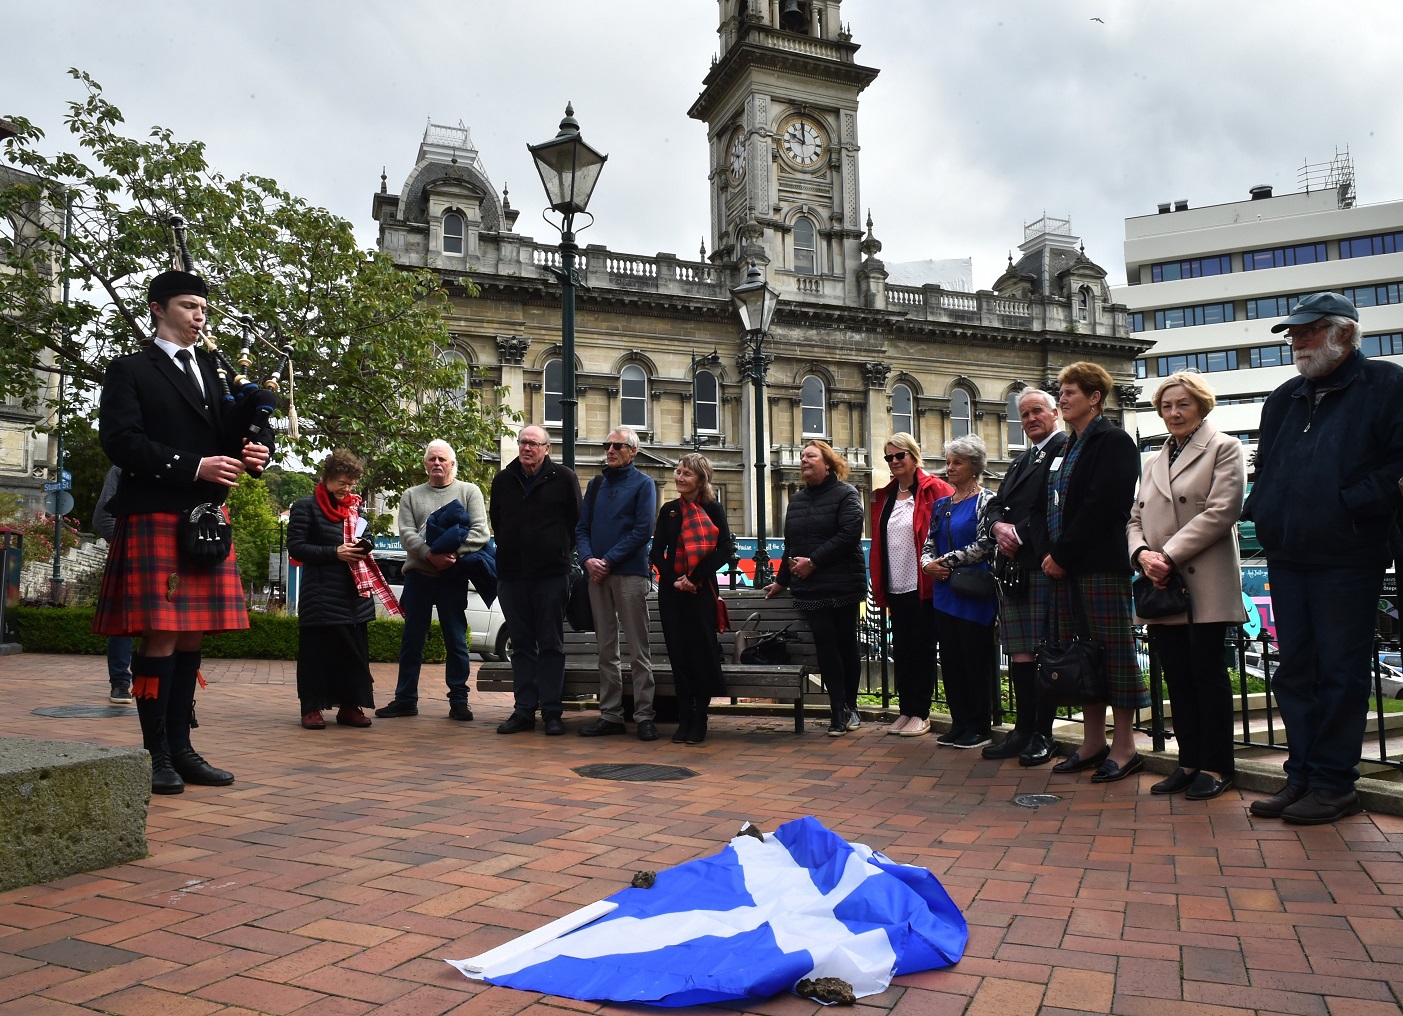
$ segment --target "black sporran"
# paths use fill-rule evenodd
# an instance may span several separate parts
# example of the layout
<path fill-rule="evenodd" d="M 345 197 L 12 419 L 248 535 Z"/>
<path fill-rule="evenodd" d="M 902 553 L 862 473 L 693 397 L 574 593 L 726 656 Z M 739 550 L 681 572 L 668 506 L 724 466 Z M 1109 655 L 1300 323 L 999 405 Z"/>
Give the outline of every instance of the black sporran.
<path fill-rule="evenodd" d="M 996 560 L 994 567 L 994 575 L 1003 594 L 1006 598 L 1016 598 L 1021 599 L 1024 594 L 1026 586 L 1026 574 L 1023 568 L 1013 559 L 1008 558 L 1000 554 Z"/>
<path fill-rule="evenodd" d="M 1184 614 L 1190 610 L 1190 595 L 1185 579 L 1175 570 L 1171 575 L 1166 588 L 1160 589 L 1146 575 L 1139 575 L 1132 581 L 1132 591 L 1135 612 L 1139 617 L 1150 620 Z"/>
<path fill-rule="evenodd" d="M 196 567 L 212 567 L 224 561 L 230 554 L 232 547 L 232 529 L 221 506 L 210 503 L 203 503 L 196 506 L 187 513 L 181 515 L 177 526 L 177 539 L 179 556 L 186 564 Z"/>

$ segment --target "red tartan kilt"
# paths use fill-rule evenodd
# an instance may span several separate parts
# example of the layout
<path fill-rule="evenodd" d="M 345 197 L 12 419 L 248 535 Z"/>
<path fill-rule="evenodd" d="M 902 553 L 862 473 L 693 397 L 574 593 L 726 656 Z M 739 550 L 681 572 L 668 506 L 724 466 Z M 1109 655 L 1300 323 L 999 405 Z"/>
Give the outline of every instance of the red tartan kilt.
<path fill-rule="evenodd" d="M 110 636 L 137 636 L 147 631 L 214 632 L 249 628 L 248 615 L 234 550 L 224 562 L 210 568 L 194 568 L 178 560 L 177 533 L 178 513 L 151 513 L 118 517 L 116 535 L 109 552 L 92 629 L 95 634 Z M 171 575 L 179 579 L 172 589 Z"/>

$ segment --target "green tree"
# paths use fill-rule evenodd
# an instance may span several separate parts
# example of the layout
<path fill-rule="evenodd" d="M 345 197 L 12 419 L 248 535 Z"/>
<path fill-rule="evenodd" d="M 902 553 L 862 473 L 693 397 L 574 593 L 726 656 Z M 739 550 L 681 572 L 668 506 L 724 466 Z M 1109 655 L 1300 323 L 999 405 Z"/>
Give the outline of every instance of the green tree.
<path fill-rule="evenodd" d="M 238 485 L 229 491 L 228 503 L 233 530 L 234 545 L 241 577 L 247 589 L 260 589 L 268 583 L 270 553 L 276 549 L 279 539 L 279 522 L 265 483 L 246 474 L 241 476 Z"/>
<path fill-rule="evenodd" d="M 289 508 L 294 501 L 313 495 L 317 480 L 306 474 L 289 472 L 284 474 L 279 493 L 279 503 L 285 508 Z"/>
<path fill-rule="evenodd" d="M 312 462 L 333 447 L 347 447 L 368 460 L 363 489 L 397 492 L 421 481 L 422 447 L 438 436 L 462 450 L 461 474 L 485 481 L 493 468 L 470 450 L 496 448 L 504 426 L 503 411 L 488 405 L 464 377 L 464 366 L 441 358 L 448 345 L 446 280 L 432 270 L 403 271 L 386 255 L 358 249 L 350 222 L 281 189 L 274 180 L 249 173 L 230 179 L 207 164 L 202 142 L 177 140 L 169 129 L 154 127 L 143 141 L 122 135 L 123 115 L 86 73 L 73 72 L 87 96 L 70 104 L 66 124 L 82 153 L 42 154 L 43 130 L 21 117 L 7 116 L 19 132 L 4 142 L 3 161 L 32 175 L 35 181 L 0 186 L 0 213 L 19 225 L 14 236 L 0 240 L 0 396 L 35 403 L 34 371 L 67 370 L 70 419 L 90 411 L 108 360 L 131 351 L 150 336 L 145 294 L 150 278 L 171 263 L 170 216 L 180 214 L 189 222 L 189 248 L 196 270 L 210 282 L 212 330 L 232 360 L 245 314 L 252 322 L 259 362 L 248 371 L 260 384 L 274 371 L 283 348 L 291 350 L 292 373 L 279 373 L 284 396 L 295 386 L 300 432 L 296 439 L 283 432 L 281 448 Z M 70 281 L 75 297 L 67 306 L 53 298 L 56 287 Z M 470 280 L 455 277 L 452 281 L 475 293 Z M 64 228 L 64 208 L 71 209 L 72 228 Z"/>
<path fill-rule="evenodd" d="M 86 531 L 92 532 L 93 511 L 111 463 L 101 449 L 96 428 L 90 420 L 79 417 L 64 420 L 64 466 L 73 476 L 71 493 L 74 499 L 74 506 L 70 513 Z"/>

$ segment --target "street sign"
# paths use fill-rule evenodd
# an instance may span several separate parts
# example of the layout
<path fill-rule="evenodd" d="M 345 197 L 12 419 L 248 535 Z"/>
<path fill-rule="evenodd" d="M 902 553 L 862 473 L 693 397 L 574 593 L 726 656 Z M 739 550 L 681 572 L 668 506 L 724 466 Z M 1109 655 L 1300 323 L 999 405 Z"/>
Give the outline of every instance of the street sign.
<path fill-rule="evenodd" d="M 72 510 L 74 503 L 73 496 L 66 490 L 53 490 L 46 494 L 45 503 L 46 511 L 52 514 L 65 515 Z"/>
<path fill-rule="evenodd" d="M 63 484 L 62 489 L 71 489 L 72 475 L 70 471 L 64 469 L 60 471 L 60 479 Z"/>
<path fill-rule="evenodd" d="M 62 486 L 60 481 L 52 481 L 43 483 L 43 488 L 46 493 L 61 490 Z"/>

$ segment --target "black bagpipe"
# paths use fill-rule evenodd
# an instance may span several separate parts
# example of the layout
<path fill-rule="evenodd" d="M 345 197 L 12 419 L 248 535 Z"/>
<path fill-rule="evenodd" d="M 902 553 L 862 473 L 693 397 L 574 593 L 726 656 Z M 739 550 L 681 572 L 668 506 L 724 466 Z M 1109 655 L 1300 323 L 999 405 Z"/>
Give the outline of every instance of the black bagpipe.
<path fill-rule="evenodd" d="M 292 349 L 290 345 L 280 346 L 256 329 L 250 316 L 242 315 L 237 318 L 241 333 L 241 344 L 236 367 L 216 344 L 207 327 L 202 332 L 203 347 L 214 359 L 218 397 L 225 407 L 234 411 L 240 437 L 255 443 L 262 443 L 262 436 L 278 406 L 280 390 L 279 378 L 286 370 L 288 385 L 288 434 L 293 441 L 297 439 L 297 417 L 293 400 Z M 277 353 L 279 358 L 261 385 L 251 380 L 246 373 L 253 365 L 251 350 L 254 340 L 261 342 Z M 168 221 L 172 231 L 181 269 L 195 275 L 194 265 L 187 243 L 185 219 L 179 215 L 172 215 Z M 232 314 L 224 316 L 234 321 Z"/>

